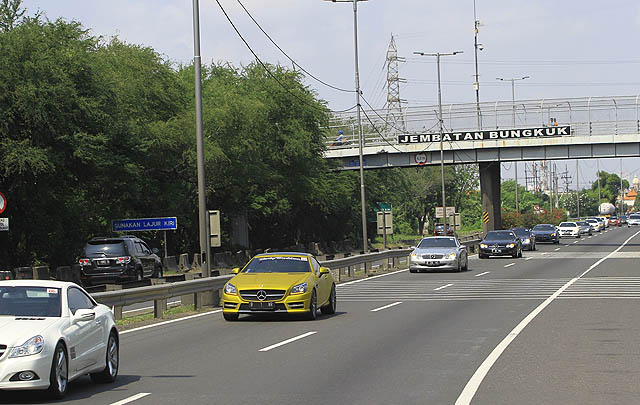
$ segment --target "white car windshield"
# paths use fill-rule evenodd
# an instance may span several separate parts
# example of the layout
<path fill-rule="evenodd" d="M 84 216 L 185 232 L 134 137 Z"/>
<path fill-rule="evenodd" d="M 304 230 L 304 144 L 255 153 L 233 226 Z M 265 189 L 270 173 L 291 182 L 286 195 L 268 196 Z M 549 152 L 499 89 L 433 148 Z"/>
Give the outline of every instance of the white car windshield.
<path fill-rule="evenodd" d="M 559 225 L 559 227 L 575 227 L 577 226 L 576 223 L 572 222 L 564 222 Z"/>
<path fill-rule="evenodd" d="M 426 238 L 422 240 L 418 246 L 418 248 L 443 248 L 456 247 L 455 239 L 449 238 Z"/>
<path fill-rule="evenodd" d="M 0 286 L 0 315 L 4 315 L 24 317 L 61 317 L 61 306 L 60 289 L 58 288 L 23 286 Z"/>

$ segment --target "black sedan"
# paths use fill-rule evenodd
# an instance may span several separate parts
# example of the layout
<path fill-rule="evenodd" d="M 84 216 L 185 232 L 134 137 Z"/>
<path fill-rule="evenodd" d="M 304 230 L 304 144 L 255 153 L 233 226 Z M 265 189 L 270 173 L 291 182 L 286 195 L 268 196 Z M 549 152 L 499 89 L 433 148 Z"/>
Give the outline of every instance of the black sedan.
<path fill-rule="evenodd" d="M 520 238 L 512 231 L 508 230 L 499 230 L 495 231 L 489 231 L 480 243 L 479 258 L 483 259 L 492 256 L 499 256 L 510 255 L 515 258 L 522 257 L 522 246 Z"/>
<path fill-rule="evenodd" d="M 536 250 L 535 239 L 530 229 L 523 227 L 512 228 L 512 230 L 521 240 L 523 249 L 532 251 Z"/>
<path fill-rule="evenodd" d="M 535 238 L 536 242 L 551 242 L 555 244 L 559 244 L 559 237 L 558 232 L 555 226 L 551 224 L 538 224 L 532 229 L 532 233 Z"/>

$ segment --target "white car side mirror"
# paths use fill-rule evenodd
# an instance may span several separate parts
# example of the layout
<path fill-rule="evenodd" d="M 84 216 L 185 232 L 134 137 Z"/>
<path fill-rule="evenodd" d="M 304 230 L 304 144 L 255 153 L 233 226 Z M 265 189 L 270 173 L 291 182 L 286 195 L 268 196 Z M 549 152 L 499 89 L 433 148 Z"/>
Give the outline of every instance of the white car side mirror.
<path fill-rule="evenodd" d="M 94 311 L 90 309 L 78 309 L 74 315 L 73 316 L 73 322 L 75 323 L 82 322 L 86 322 L 94 320 L 96 315 Z"/>

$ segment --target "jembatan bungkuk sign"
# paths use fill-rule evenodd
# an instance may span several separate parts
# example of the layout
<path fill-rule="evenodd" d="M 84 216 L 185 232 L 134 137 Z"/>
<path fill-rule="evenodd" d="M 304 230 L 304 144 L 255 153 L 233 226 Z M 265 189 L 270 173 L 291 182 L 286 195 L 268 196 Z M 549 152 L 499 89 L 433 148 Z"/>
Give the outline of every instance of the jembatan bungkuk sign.
<path fill-rule="evenodd" d="M 493 130 L 466 132 L 457 132 L 443 133 L 442 138 L 442 142 L 463 141 L 473 141 L 511 139 L 526 139 L 565 136 L 571 135 L 571 126 L 552 126 L 550 127 L 515 129 Z M 440 142 L 440 134 L 407 134 L 398 136 L 398 144 L 420 143 Z"/>

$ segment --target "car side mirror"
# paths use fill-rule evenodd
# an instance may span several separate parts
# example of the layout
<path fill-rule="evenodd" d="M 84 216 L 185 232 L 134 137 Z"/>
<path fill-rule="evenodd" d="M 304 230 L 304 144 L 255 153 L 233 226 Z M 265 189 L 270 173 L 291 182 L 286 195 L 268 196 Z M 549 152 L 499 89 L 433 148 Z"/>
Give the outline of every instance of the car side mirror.
<path fill-rule="evenodd" d="M 158 254 L 159 253 L 159 249 L 157 248 L 153 248 L 152 251 L 154 254 Z"/>
<path fill-rule="evenodd" d="M 321 267 L 320 270 L 320 275 L 322 276 L 328 274 L 330 274 L 331 273 L 329 268 L 323 267 Z"/>
<path fill-rule="evenodd" d="M 231 274 L 238 274 L 240 272 L 240 268 L 233 268 L 231 272 L 233 273 Z"/>
<path fill-rule="evenodd" d="M 460 245 L 460 248 L 466 250 L 467 248 L 467 246 L 465 245 Z"/>
<path fill-rule="evenodd" d="M 86 322 L 94 320 L 96 315 L 94 311 L 90 309 L 78 309 L 74 315 L 73 316 L 73 323 Z"/>

